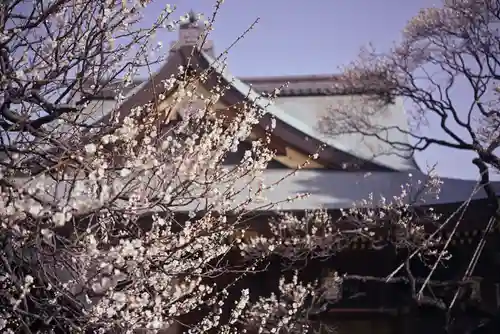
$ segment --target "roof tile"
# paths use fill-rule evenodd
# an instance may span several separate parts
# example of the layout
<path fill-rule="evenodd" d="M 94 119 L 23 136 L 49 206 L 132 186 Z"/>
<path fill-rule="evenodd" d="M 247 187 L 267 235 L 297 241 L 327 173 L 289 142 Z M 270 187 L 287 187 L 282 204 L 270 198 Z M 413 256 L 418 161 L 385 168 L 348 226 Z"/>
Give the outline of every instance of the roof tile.
<path fill-rule="evenodd" d="M 316 96 L 343 95 L 336 87 L 337 80 L 335 76 L 331 75 L 305 75 L 303 76 L 291 76 L 269 77 L 255 77 L 239 78 L 245 83 L 251 85 L 254 90 L 260 93 L 273 94 L 276 89 L 280 89 L 278 96 Z M 116 85 L 110 85 L 101 91 L 100 98 L 106 99 L 110 99 L 114 98 Z M 142 82 L 141 80 L 136 80 L 128 87 L 123 90 L 125 94 L 134 87 Z"/>

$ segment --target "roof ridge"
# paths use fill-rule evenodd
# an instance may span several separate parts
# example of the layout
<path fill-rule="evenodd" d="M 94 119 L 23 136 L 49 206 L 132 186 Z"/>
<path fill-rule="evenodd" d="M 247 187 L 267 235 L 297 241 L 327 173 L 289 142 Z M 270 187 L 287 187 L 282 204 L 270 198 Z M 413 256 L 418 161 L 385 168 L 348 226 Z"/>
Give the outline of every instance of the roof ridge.
<path fill-rule="evenodd" d="M 340 74 L 312 74 L 310 75 L 299 75 L 267 76 L 257 76 L 253 77 L 249 76 L 248 77 L 242 76 L 235 76 L 240 80 L 245 82 L 260 83 L 270 83 L 279 82 L 281 83 L 285 81 L 292 82 L 303 81 L 334 81 L 340 77 Z M 119 85 L 123 84 L 123 80 L 119 79 L 115 79 L 107 84 L 103 89 L 112 89 Z M 135 86 L 140 84 L 150 79 L 146 77 L 137 77 L 132 80 L 129 86 Z M 84 86 L 88 86 L 92 85 L 92 83 L 84 83 Z"/>
<path fill-rule="evenodd" d="M 335 80 L 339 78 L 341 74 L 307 74 L 303 75 L 292 75 L 270 76 L 258 76 L 252 77 L 238 76 L 239 79 L 243 81 L 261 82 L 288 81 L 326 81 Z"/>

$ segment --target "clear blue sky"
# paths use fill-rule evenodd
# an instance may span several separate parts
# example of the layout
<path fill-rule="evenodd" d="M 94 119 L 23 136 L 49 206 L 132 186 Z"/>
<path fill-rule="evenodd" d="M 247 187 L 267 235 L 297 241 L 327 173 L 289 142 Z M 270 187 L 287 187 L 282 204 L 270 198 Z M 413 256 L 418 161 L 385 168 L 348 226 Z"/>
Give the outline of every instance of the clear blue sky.
<path fill-rule="evenodd" d="M 360 47 L 372 42 L 380 51 L 391 47 L 392 43 L 400 38 L 400 33 L 410 18 L 416 14 L 420 8 L 439 5 L 441 1 L 420 0 L 289 0 L 226 0 L 222 6 L 211 37 L 215 45 L 216 52 L 221 52 L 235 40 L 257 17 L 261 20 L 254 29 L 230 51 L 228 59 L 229 71 L 238 76 L 260 76 L 298 74 L 327 74 L 339 72 L 339 68 L 355 59 Z M 417 162 L 424 168 L 437 162 L 437 171 L 444 176 L 463 178 L 477 178 L 477 170 L 471 162 L 472 156 L 437 147 L 417 155 Z M 204 13 L 207 18 L 213 11 L 214 0 L 173 0 L 170 4 L 177 6 L 176 18 L 192 9 Z M 147 19 L 152 21 L 167 2 L 158 0 L 146 10 Z M 176 32 L 169 33 L 157 37 L 166 46 L 178 36 Z"/>

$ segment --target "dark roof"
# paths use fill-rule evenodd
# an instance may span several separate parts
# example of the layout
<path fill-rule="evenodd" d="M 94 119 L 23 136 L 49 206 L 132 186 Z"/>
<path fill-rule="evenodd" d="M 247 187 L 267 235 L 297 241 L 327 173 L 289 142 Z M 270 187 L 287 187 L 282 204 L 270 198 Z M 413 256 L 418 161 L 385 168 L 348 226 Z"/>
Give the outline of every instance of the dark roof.
<path fill-rule="evenodd" d="M 252 86 L 258 93 L 272 93 L 277 88 L 282 87 L 278 95 L 281 96 L 307 96 L 330 95 L 334 95 L 338 94 L 338 90 L 335 88 L 337 81 L 335 75 L 303 75 L 301 76 L 290 76 L 268 77 L 258 77 L 238 78 L 242 81 Z"/>
<path fill-rule="evenodd" d="M 337 81 L 335 75 L 302 75 L 300 76 L 282 76 L 260 77 L 243 77 L 239 79 L 245 83 L 251 85 L 256 92 L 263 94 L 273 94 L 276 88 L 280 88 L 279 96 L 316 96 L 339 95 L 339 91 L 335 88 Z M 114 99 L 116 86 L 112 85 L 108 85 L 102 92 L 102 99 Z M 137 79 L 130 86 L 124 89 L 125 94 L 132 89 L 143 82 L 145 79 Z"/>

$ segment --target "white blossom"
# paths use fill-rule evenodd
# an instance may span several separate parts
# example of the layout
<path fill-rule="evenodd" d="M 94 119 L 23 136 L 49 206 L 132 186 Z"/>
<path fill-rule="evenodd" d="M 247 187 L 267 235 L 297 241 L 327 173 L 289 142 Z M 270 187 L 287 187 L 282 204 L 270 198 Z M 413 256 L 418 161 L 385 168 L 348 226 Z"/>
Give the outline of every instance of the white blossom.
<path fill-rule="evenodd" d="M 91 155 L 95 153 L 96 153 L 97 149 L 96 145 L 92 143 L 85 145 L 85 149 L 86 153 L 87 153 Z"/>

